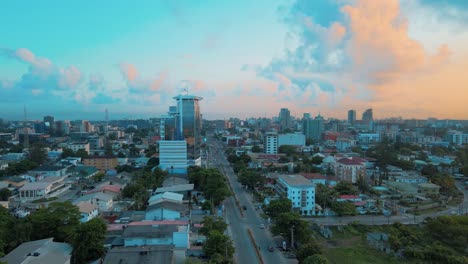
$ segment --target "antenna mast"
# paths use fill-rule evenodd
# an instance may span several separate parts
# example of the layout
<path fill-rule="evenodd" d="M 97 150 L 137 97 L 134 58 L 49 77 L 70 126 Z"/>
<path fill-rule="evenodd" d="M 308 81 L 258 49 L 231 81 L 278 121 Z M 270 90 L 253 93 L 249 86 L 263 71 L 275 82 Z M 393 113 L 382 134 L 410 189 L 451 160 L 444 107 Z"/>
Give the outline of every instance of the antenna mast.
<path fill-rule="evenodd" d="M 23 128 L 24 144 L 24 148 L 29 148 L 29 139 L 27 123 L 27 110 L 25 104 L 24 106 L 24 121 Z"/>

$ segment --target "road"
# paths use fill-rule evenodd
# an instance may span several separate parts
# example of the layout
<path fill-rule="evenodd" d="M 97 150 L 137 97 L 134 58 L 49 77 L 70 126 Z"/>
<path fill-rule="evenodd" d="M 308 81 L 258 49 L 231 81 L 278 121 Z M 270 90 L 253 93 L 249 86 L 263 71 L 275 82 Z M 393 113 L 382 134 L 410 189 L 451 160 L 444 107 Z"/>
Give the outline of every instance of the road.
<path fill-rule="evenodd" d="M 325 225 L 345 225 L 356 221 L 362 224 L 369 225 L 380 225 L 389 224 L 397 222 L 400 222 L 404 224 L 411 224 L 423 222 L 427 217 L 435 217 L 445 215 L 459 215 L 468 214 L 468 190 L 465 190 L 462 182 L 458 181 L 455 183 L 459 190 L 463 192 L 464 198 L 461 204 L 454 206 L 449 207 L 444 210 L 437 212 L 427 214 L 417 215 L 409 214 L 397 215 L 388 217 L 380 215 L 376 216 L 363 215 L 344 217 L 332 217 L 310 218 L 302 218 L 305 220 L 313 222 L 318 224 Z"/>
<path fill-rule="evenodd" d="M 210 137 L 207 144 L 210 146 L 209 159 L 208 163 L 215 167 L 219 168 L 225 175 L 229 181 L 234 193 L 239 201 L 241 206 L 245 206 L 247 209 L 243 211 L 245 216 L 242 216 L 233 196 L 229 198 L 225 201 L 226 218 L 229 225 L 228 231 L 232 237 L 236 250 L 235 255 L 236 263 L 260 263 L 259 259 L 247 231 L 250 228 L 257 244 L 260 248 L 260 253 L 264 263 L 296 263 L 296 260 L 285 259 L 282 254 L 277 248 L 272 252 L 267 251 L 267 247 L 274 244 L 273 238 L 268 230 L 268 224 L 266 220 L 261 217 L 255 209 L 250 196 L 242 187 L 238 182 L 237 178 L 225 156 L 221 143 Z M 263 223 L 267 228 L 263 229 L 259 227 Z"/>

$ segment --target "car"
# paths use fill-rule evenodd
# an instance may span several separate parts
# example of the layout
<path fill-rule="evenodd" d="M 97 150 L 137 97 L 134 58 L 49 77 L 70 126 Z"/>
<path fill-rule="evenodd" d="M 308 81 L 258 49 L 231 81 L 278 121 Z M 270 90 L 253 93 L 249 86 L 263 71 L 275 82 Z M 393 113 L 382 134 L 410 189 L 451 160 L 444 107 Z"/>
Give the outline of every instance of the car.
<path fill-rule="evenodd" d="M 270 252 L 273 252 L 274 250 L 274 248 L 271 244 L 268 248 L 269 253 Z"/>
<path fill-rule="evenodd" d="M 247 206 L 244 205 L 242 206 L 243 210 L 247 210 Z"/>
<path fill-rule="evenodd" d="M 265 228 L 265 225 L 264 224 L 260 224 L 260 228 L 263 229 Z"/>

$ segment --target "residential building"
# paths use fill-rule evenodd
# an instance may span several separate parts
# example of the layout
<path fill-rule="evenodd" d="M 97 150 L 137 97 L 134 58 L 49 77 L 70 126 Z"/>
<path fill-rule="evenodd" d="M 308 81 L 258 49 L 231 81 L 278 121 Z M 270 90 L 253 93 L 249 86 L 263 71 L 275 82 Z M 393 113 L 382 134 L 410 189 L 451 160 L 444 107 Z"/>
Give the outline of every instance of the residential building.
<path fill-rule="evenodd" d="M 85 150 L 87 154 L 88 153 L 89 155 L 90 150 L 90 146 L 89 142 L 74 142 L 76 143 L 72 143 L 68 144 L 68 148 L 76 152 L 81 149 Z"/>
<path fill-rule="evenodd" d="M 463 145 L 468 144 L 468 133 L 463 133 L 459 131 L 454 131 L 452 130 L 448 132 L 447 133 L 444 137 L 444 141 L 458 145 Z"/>
<path fill-rule="evenodd" d="M 278 137 L 278 147 L 282 146 L 283 145 L 302 146 L 305 146 L 305 135 L 301 133 L 289 133 L 285 134 L 279 134 Z"/>
<path fill-rule="evenodd" d="M 317 142 L 321 140 L 322 138 L 322 133 L 324 130 L 324 121 L 323 117 L 319 115 L 314 118 L 316 119 L 305 119 L 303 122 L 303 132 L 306 138 L 307 139 L 311 139 Z"/>
<path fill-rule="evenodd" d="M 58 177 L 68 176 L 67 170 L 67 167 L 59 166 L 43 165 L 41 166 L 36 168 L 29 171 L 28 173 L 32 175 L 32 176 L 41 177 L 51 177 L 49 176 Z"/>
<path fill-rule="evenodd" d="M 27 183 L 19 189 L 19 196 L 21 201 L 28 201 L 51 197 L 56 195 L 60 190 L 64 190 L 65 186 L 64 177 L 57 177 L 51 176 L 35 182 L 29 182 Z"/>
<path fill-rule="evenodd" d="M 177 220 L 183 218 L 187 216 L 189 211 L 187 206 L 181 203 L 169 201 L 165 200 L 167 201 L 162 201 L 158 203 L 153 203 L 147 207 L 145 216 L 145 220 Z"/>
<path fill-rule="evenodd" d="M 55 264 L 70 264 L 72 248 L 69 244 L 65 243 L 54 242 L 52 237 L 47 239 L 37 240 L 23 243 L 16 248 L 4 257 L 0 258 L 0 262 L 3 262 L 11 264 L 38 264 L 42 263 Z"/>
<path fill-rule="evenodd" d="M 163 193 L 159 193 L 154 195 L 150 197 L 148 201 L 148 205 L 151 205 L 165 201 L 169 201 L 177 203 L 182 203 L 183 199 L 183 195 L 178 193 L 170 192 L 165 192 Z"/>
<path fill-rule="evenodd" d="M 202 120 L 199 103 L 204 98 L 191 95 L 179 95 L 173 98 L 177 101 L 176 128 L 176 140 L 185 140 L 187 143 L 187 155 L 188 165 L 201 166 L 201 155 L 200 146 L 202 138 L 201 137 Z"/>
<path fill-rule="evenodd" d="M 152 246 L 118 247 L 112 247 L 107 253 L 103 261 L 103 264 L 108 264 L 121 263 L 130 264 L 153 263 L 163 263 L 172 264 L 176 263 L 172 245 L 160 245 L 158 246 Z"/>
<path fill-rule="evenodd" d="M 116 169 L 114 168 L 118 166 L 118 160 L 116 157 L 110 156 L 89 156 L 91 157 L 83 158 L 83 162 L 85 166 L 92 166 L 97 168 L 102 172 L 106 172 L 107 170 L 111 170 Z"/>
<path fill-rule="evenodd" d="M 98 216 L 98 206 L 95 204 L 94 204 L 87 202 L 79 202 L 79 203 L 75 205 L 79 208 L 79 213 L 80 211 L 81 217 L 80 222 L 87 222 L 92 219 Z"/>
<path fill-rule="evenodd" d="M 350 182 L 355 184 L 360 177 L 365 178 L 366 176 L 366 160 L 356 157 L 347 157 L 339 159 L 335 162 L 334 168 L 335 176 L 339 178 L 340 180 Z"/>
<path fill-rule="evenodd" d="M 43 119 L 43 123 L 45 127 L 45 131 L 49 133 L 53 132 L 55 128 L 54 116 L 45 116 Z M 35 133 L 39 133 L 41 132 L 37 132 Z"/>
<path fill-rule="evenodd" d="M 90 122 L 86 120 L 82 120 L 80 128 L 80 132 L 83 132 L 88 133 L 93 132 L 93 127 Z"/>
<path fill-rule="evenodd" d="M 278 134 L 275 132 L 267 132 L 265 136 L 265 153 L 268 154 L 277 154 L 278 152 Z"/>
<path fill-rule="evenodd" d="M 292 203 L 293 209 L 298 210 L 301 215 L 315 215 L 315 185 L 310 181 L 301 175 L 279 175 L 276 184 L 278 192 L 284 194 Z"/>
<path fill-rule="evenodd" d="M 159 167 L 164 170 L 166 170 L 171 173 L 177 173 L 186 174 L 188 165 L 187 154 L 187 142 L 184 140 L 160 140 L 159 143 L 159 156 L 160 162 Z"/>
<path fill-rule="evenodd" d="M 380 142 L 380 134 L 376 133 L 359 133 L 358 136 L 358 142 L 360 145 L 364 145 L 373 144 Z"/>
<path fill-rule="evenodd" d="M 123 233 L 122 237 L 124 241 L 124 246 L 127 247 L 144 246 L 167 245 L 172 245 L 179 248 L 189 248 L 190 244 L 189 242 L 190 232 L 190 225 L 151 225 L 143 223 L 145 225 L 128 225 Z"/>
<path fill-rule="evenodd" d="M 101 212 L 107 212 L 112 210 L 113 206 L 113 197 L 112 195 L 100 192 L 94 192 L 96 193 L 92 193 L 84 195 L 80 197 L 73 202 L 75 205 L 81 202 L 86 202 L 97 205 L 98 207 L 98 211 Z"/>

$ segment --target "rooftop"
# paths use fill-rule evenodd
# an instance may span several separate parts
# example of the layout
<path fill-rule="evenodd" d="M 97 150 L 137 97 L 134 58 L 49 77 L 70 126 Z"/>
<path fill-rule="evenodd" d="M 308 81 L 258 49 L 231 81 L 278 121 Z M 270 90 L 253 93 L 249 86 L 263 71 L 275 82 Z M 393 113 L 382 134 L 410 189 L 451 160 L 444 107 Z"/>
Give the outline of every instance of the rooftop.
<path fill-rule="evenodd" d="M 72 248 L 69 244 L 63 243 L 53 242 L 53 237 L 45 239 L 27 242 L 20 245 L 3 258 L 0 258 L 0 261 L 13 264 L 17 263 L 40 264 L 46 263 L 51 264 L 60 264 L 69 263 L 71 255 Z M 34 252 L 38 254 L 37 256 L 34 256 Z"/>
<path fill-rule="evenodd" d="M 168 187 L 161 187 L 156 189 L 155 193 L 173 192 L 177 192 L 190 191 L 194 189 L 194 184 L 179 184 L 181 185 L 176 185 Z"/>
<path fill-rule="evenodd" d="M 173 246 L 162 245 L 160 246 L 130 247 L 118 247 L 112 248 L 106 255 L 103 264 L 107 264 L 122 263 L 129 264 L 152 263 L 173 263 L 174 256 L 173 255 Z"/>
<path fill-rule="evenodd" d="M 148 238 L 159 238 L 170 237 L 172 238 L 173 233 L 178 231 L 178 230 L 177 226 L 173 225 L 162 225 L 158 226 L 154 225 L 155 226 L 149 225 L 145 225 L 137 226 L 133 225 L 131 226 L 127 226 L 127 227 L 123 233 L 122 237 L 125 238 L 143 237 Z"/>
<path fill-rule="evenodd" d="M 97 209 L 97 206 L 94 204 L 93 204 L 86 202 L 79 202 L 77 205 L 79 209 L 79 212 L 84 213 L 89 213 Z"/>
<path fill-rule="evenodd" d="M 47 165 L 43 165 L 41 166 L 36 168 L 29 171 L 41 171 L 39 172 L 46 171 L 59 171 L 64 169 L 67 167 L 57 166 Z"/>
<path fill-rule="evenodd" d="M 280 179 L 287 183 L 288 185 L 293 186 L 314 186 L 314 184 L 301 175 L 279 175 L 279 179 Z"/>

